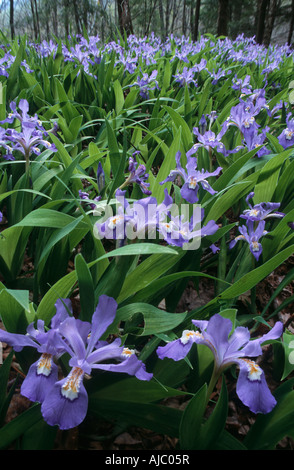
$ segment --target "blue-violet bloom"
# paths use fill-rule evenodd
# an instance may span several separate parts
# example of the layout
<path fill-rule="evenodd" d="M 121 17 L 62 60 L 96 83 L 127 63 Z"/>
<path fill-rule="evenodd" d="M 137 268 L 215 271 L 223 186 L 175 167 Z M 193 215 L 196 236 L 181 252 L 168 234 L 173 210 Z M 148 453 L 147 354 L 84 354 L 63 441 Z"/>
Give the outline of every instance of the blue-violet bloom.
<path fill-rule="evenodd" d="M 157 353 L 160 359 L 169 358 L 178 361 L 186 357 L 194 343 L 206 345 L 212 352 L 214 356 L 214 378 L 215 382 L 225 369 L 235 364 L 239 367 L 239 374 L 237 379 L 236 390 L 238 396 L 243 403 L 254 413 L 268 413 L 273 409 L 276 404 L 276 400 L 270 391 L 266 382 L 265 375 L 260 366 L 254 361 L 248 358 L 256 357 L 262 354 L 262 344 L 268 341 L 276 339 L 281 337 L 283 330 L 283 323 L 277 322 L 271 330 L 260 338 L 251 340 L 249 331 L 246 327 L 238 326 L 231 334 L 232 328 L 232 323 L 230 319 L 222 317 L 220 314 L 215 314 L 208 321 L 204 320 L 192 320 L 192 323 L 201 331 L 187 330 L 183 331 L 181 338 L 172 341 L 157 349 Z"/>
<path fill-rule="evenodd" d="M 191 203 L 195 203 L 199 200 L 198 195 L 199 184 L 201 184 L 202 188 L 207 191 L 212 195 L 216 193 L 207 181 L 207 177 L 216 176 L 221 172 L 222 168 L 218 167 L 215 171 L 211 172 L 206 171 L 203 169 L 200 171 L 196 170 L 197 164 L 197 158 L 187 155 L 187 163 L 186 167 L 187 171 L 183 169 L 180 162 L 181 154 L 180 152 L 177 152 L 176 157 L 176 169 L 171 171 L 168 177 L 163 181 L 159 184 L 163 184 L 167 182 L 173 182 L 179 174 L 184 181 L 184 183 L 181 188 L 180 192 L 182 196 L 186 201 Z"/>
<path fill-rule="evenodd" d="M 50 390 L 42 404 L 41 411 L 44 419 L 51 426 L 57 425 L 62 429 L 68 429 L 78 426 L 86 417 L 88 406 L 88 395 L 83 382 L 85 374 L 90 375 L 93 369 L 124 373 L 135 376 L 141 380 L 151 380 L 153 374 L 146 372 L 144 365 L 132 350 L 121 345 L 121 340 L 117 337 L 111 344 L 100 339 L 115 319 L 117 304 L 113 298 L 103 295 L 99 299 L 98 305 L 93 315 L 91 325 L 84 321 L 85 328 L 81 329 L 80 325 L 74 317 L 70 317 L 64 320 L 59 327 L 60 332 L 68 345 L 67 351 L 71 357 L 69 363 L 71 370 L 66 377 L 56 382 Z"/>
<path fill-rule="evenodd" d="M 254 221 L 248 220 L 246 225 L 239 226 L 238 228 L 240 235 L 234 238 L 230 243 L 229 248 L 231 249 L 235 246 L 238 241 L 243 240 L 249 244 L 249 248 L 254 257 L 258 261 L 260 256 L 262 252 L 262 246 L 260 242 L 259 243 L 260 238 L 268 233 L 265 229 L 265 221 L 263 220 L 259 222 L 257 227 L 254 229 Z"/>

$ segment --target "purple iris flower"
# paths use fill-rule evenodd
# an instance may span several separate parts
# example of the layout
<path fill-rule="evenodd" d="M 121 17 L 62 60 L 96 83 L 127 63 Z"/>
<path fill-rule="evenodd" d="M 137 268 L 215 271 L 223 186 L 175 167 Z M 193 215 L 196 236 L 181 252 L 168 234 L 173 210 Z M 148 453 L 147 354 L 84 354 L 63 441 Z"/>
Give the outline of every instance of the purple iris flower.
<path fill-rule="evenodd" d="M 167 217 L 167 214 L 172 204 L 172 199 L 168 194 L 167 189 L 165 189 L 165 196 L 163 202 L 158 205 L 155 197 L 148 197 L 134 201 L 131 206 L 125 198 L 125 191 L 118 189 L 115 195 L 118 203 L 115 215 L 111 214 L 107 217 L 105 221 L 96 223 L 95 228 L 98 238 L 103 238 L 119 240 L 141 238 L 145 238 L 148 229 L 148 239 L 156 239 L 156 230 L 158 223 Z"/>
<path fill-rule="evenodd" d="M 119 59 L 116 63 L 116 65 L 118 64 L 122 64 L 129 73 L 132 74 L 136 71 L 137 67 L 138 58 L 136 57 L 131 57 L 129 53 L 125 56 L 122 50 L 119 50 L 118 53 Z"/>
<path fill-rule="evenodd" d="M 149 76 L 148 73 L 143 73 L 142 77 L 138 76 L 136 82 L 129 86 L 138 86 L 140 89 L 139 95 L 145 100 L 149 99 L 149 92 L 150 90 L 159 89 L 158 82 L 156 79 L 158 72 L 159 71 L 155 70 Z"/>
<path fill-rule="evenodd" d="M 58 368 L 54 361 L 54 357 L 59 357 L 66 352 L 67 347 L 59 332 L 60 324 L 68 317 L 71 310 L 71 306 L 66 298 L 63 300 L 58 300 L 55 305 L 56 309 L 56 313 L 51 321 L 51 328 L 46 331 L 44 322 L 41 320 L 37 320 L 37 329 L 32 322 L 27 328 L 27 334 L 16 334 L 0 330 L 0 341 L 4 341 L 12 347 L 17 352 L 28 346 L 36 349 L 41 355 L 37 361 L 31 365 L 21 387 L 21 394 L 30 400 L 42 403 L 50 389 L 58 379 Z"/>
<path fill-rule="evenodd" d="M 262 252 L 262 246 L 259 240 L 260 238 L 268 233 L 265 229 L 265 221 L 261 220 L 256 228 L 254 228 L 254 222 L 251 220 L 247 220 L 247 226 L 243 225 L 238 227 L 240 235 L 236 237 L 230 243 L 229 248 L 231 249 L 235 246 L 238 241 L 242 240 L 246 241 L 249 245 L 250 250 L 257 262 Z"/>
<path fill-rule="evenodd" d="M 11 111 L 6 119 L 0 122 L 1 124 L 6 123 L 13 123 L 16 118 L 23 125 L 30 127 L 37 128 L 43 131 L 45 131 L 42 125 L 42 123 L 39 119 L 37 115 L 31 116 L 28 114 L 29 110 L 29 104 L 27 100 L 21 99 L 19 102 L 18 107 L 19 111 L 17 110 L 17 106 L 14 101 L 10 103 L 10 107 Z"/>
<path fill-rule="evenodd" d="M 206 345 L 213 352 L 215 365 L 214 372 L 214 384 L 224 370 L 235 363 L 239 368 L 239 374 L 237 379 L 236 390 L 238 396 L 243 403 L 254 413 L 269 413 L 274 407 L 276 402 L 267 385 L 264 372 L 256 362 L 247 358 L 256 357 L 262 354 L 262 344 L 267 341 L 277 339 L 282 335 L 283 329 L 283 323 L 277 322 L 271 330 L 260 338 L 250 340 L 250 333 L 248 329 L 244 327 L 236 327 L 232 334 L 232 321 L 223 317 L 219 314 L 215 314 L 208 321 L 202 320 L 192 320 L 192 323 L 201 331 L 187 330 L 183 331 L 181 338 L 172 341 L 157 349 L 157 353 L 160 359 L 169 358 L 178 361 L 186 357 L 194 343 Z"/>
<path fill-rule="evenodd" d="M 151 184 L 146 182 L 147 178 L 148 180 L 149 175 L 150 174 L 146 173 L 146 169 L 145 165 L 141 164 L 138 167 L 138 163 L 136 160 L 136 154 L 140 153 L 141 152 L 137 151 L 133 153 L 133 154 L 129 159 L 129 165 L 128 170 L 130 174 L 126 181 L 123 185 L 124 186 L 127 184 L 133 183 L 137 183 L 144 194 L 149 195 L 151 195 L 151 191 L 148 189 L 150 185 Z"/>
<path fill-rule="evenodd" d="M 8 129 L 7 133 L 9 140 L 14 144 L 13 149 L 15 151 L 20 151 L 25 157 L 29 157 L 30 155 L 35 154 L 39 155 L 41 152 L 39 146 L 42 146 L 56 153 L 57 149 L 54 144 L 43 138 L 48 135 L 46 131 L 41 131 L 23 123 L 22 130 L 19 132 L 13 129 Z"/>
<path fill-rule="evenodd" d="M 232 81 L 232 87 L 234 90 L 238 90 L 243 94 L 247 94 L 251 93 L 252 88 L 250 84 L 250 75 L 246 75 L 246 76 L 243 80 L 238 78 L 236 74 Z"/>
<path fill-rule="evenodd" d="M 287 126 L 278 137 L 278 140 L 281 146 L 285 149 L 293 145 L 294 143 L 294 121 L 293 117 L 291 120 L 291 114 L 288 114 L 286 121 Z"/>
<path fill-rule="evenodd" d="M 237 126 L 246 140 L 252 134 L 256 133 L 259 126 L 256 122 L 255 117 L 257 110 L 251 111 L 244 101 L 239 103 L 239 104 L 231 108 L 231 113 L 228 119 L 229 124 Z"/>
<path fill-rule="evenodd" d="M 57 148 L 47 140 L 45 139 L 48 135 L 37 115 L 31 117 L 28 113 L 29 107 L 27 100 L 21 99 L 18 106 L 19 110 L 17 110 L 16 104 L 14 101 L 9 105 L 12 111 L 4 121 L 0 123 L 12 123 L 16 118 L 21 124 L 21 130 L 19 131 L 11 128 L 7 129 L 5 136 L 5 140 L 10 142 L 12 145 L 12 150 L 9 146 L 9 153 L 4 157 L 7 159 L 15 159 L 9 154 L 13 151 L 19 151 L 26 157 L 26 168 L 29 164 L 29 158 L 32 153 L 39 155 L 41 151 L 39 147 L 40 145 L 53 151 L 56 152 Z"/>
<path fill-rule="evenodd" d="M 259 134 L 257 131 L 250 133 L 245 133 L 244 138 L 244 143 L 249 151 L 257 148 L 262 147 L 257 152 L 257 157 L 259 158 L 262 156 L 270 154 L 270 152 L 265 146 L 261 147 L 266 139 L 266 134 L 270 129 L 267 125 Z"/>
<path fill-rule="evenodd" d="M 69 365 L 72 369 L 66 377 L 56 382 L 50 390 L 42 404 L 41 411 L 44 419 L 51 426 L 57 425 L 62 429 L 68 429 L 78 426 L 84 419 L 87 413 L 88 405 L 88 396 L 83 381 L 85 374 L 90 375 L 93 369 L 115 372 L 125 373 L 136 376 L 140 380 L 151 380 L 153 374 L 146 372 L 144 363 L 137 358 L 133 350 L 121 346 L 121 342 L 118 337 L 111 343 L 99 340 L 114 320 L 117 308 L 117 302 L 112 298 L 102 294 L 92 318 L 92 323 L 83 322 L 84 328 L 80 329 L 80 325 L 74 317 L 67 318 L 59 326 L 60 333 L 64 338 L 68 346 L 67 351 L 70 356 Z"/>
<path fill-rule="evenodd" d="M 207 223 L 204 227 L 198 227 L 203 219 L 204 217 L 204 210 L 201 210 L 201 215 L 198 221 L 197 210 L 189 220 L 184 215 L 170 216 L 169 220 L 165 221 L 159 221 L 158 226 L 158 230 L 168 244 L 191 250 L 191 246 L 194 248 L 198 248 L 197 243 L 200 243 L 201 238 L 214 234 L 220 227 L 212 220 Z M 196 242 L 189 247 L 189 243 L 191 240 Z"/>
<path fill-rule="evenodd" d="M 183 72 L 179 72 L 175 75 L 174 76 L 176 82 L 180 84 L 181 87 L 192 84 L 196 87 L 198 86 L 197 82 L 198 81 L 194 79 L 195 72 L 193 68 L 184 67 L 182 71 Z"/>
<path fill-rule="evenodd" d="M 6 153 L 1 155 L 3 158 L 8 161 L 11 160 L 15 160 L 15 158 L 12 153 L 13 150 L 11 146 L 9 145 L 10 141 L 6 131 L 4 128 L 0 127 L 0 147 L 1 147 L 6 150 Z"/>
<path fill-rule="evenodd" d="M 193 132 L 197 137 L 198 143 L 194 144 L 192 148 L 188 151 L 186 155 L 188 157 L 197 152 L 198 148 L 203 147 L 208 150 L 215 148 L 219 152 L 225 155 L 228 153 L 224 145 L 221 141 L 221 139 L 226 132 L 229 124 L 225 122 L 222 127 L 221 131 L 216 135 L 212 130 L 208 130 L 203 133 L 201 133 L 197 127 L 193 127 Z"/>
<path fill-rule="evenodd" d="M 103 223 L 98 222 L 94 225 L 97 232 L 97 237 L 101 239 L 121 240 L 125 240 L 127 228 L 129 224 L 133 224 L 133 212 L 132 208 L 128 202 L 125 197 L 125 191 L 118 189 L 115 194 L 118 203 L 116 213 L 115 215 L 111 214 Z"/>
<path fill-rule="evenodd" d="M 176 157 L 176 169 L 171 171 L 168 177 L 163 181 L 159 184 L 163 184 L 167 182 L 173 182 L 179 174 L 185 182 L 181 188 L 180 192 L 183 198 L 187 201 L 191 203 L 195 203 L 199 200 L 198 195 L 199 184 L 201 184 L 202 188 L 212 194 L 216 193 L 207 181 L 207 177 L 216 176 L 221 172 L 222 168 L 218 167 L 214 172 L 209 172 L 202 169 L 202 171 L 196 170 L 197 162 L 197 158 L 187 155 L 187 163 L 186 167 L 187 171 L 182 168 L 180 161 L 181 156 L 181 152 L 177 152 Z"/>
<path fill-rule="evenodd" d="M 98 196 L 93 199 L 91 199 L 89 198 L 89 194 L 87 192 L 80 190 L 79 191 L 79 195 L 80 199 L 84 200 L 85 201 L 89 202 L 89 204 L 92 210 L 94 210 L 96 207 L 96 205 L 94 201 L 98 202 L 103 198 L 100 196 Z"/>
<path fill-rule="evenodd" d="M 230 70 L 227 71 L 220 69 L 216 72 L 214 69 L 212 72 L 209 72 L 211 77 L 213 78 L 212 83 L 212 85 L 216 85 L 221 78 L 226 76 L 232 73 L 232 71 Z"/>
<path fill-rule="evenodd" d="M 249 207 L 249 209 L 244 210 L 240 217 L 254 222 L 263 220 L 270 217 L 279 218 L 283 218 L 285 214 L 281 212 L 275 211 L 280 208 L 280 203 L 264 202 L 257 204 L 253 205 L 248 201 L 254 197 L 254 192 L 250 192 L 246 198 L 246 202 Z"/>
<path fill-rule="evenodd" d="M 202 58 L 199 63 L 196 64 L 192 67 L 191 67 L 194 72 L 196 72 L 200 73 L 201 71 L 206 69 L 207 62 L 208 61 Z"/>

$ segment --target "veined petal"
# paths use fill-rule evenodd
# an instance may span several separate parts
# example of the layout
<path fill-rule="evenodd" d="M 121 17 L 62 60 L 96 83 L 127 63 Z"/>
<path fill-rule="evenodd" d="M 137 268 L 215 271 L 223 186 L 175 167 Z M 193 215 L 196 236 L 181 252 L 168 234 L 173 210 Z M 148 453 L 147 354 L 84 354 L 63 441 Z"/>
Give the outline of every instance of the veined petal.
<path fill-rule="evenodd" d="M 212 345 L 215 350 L 216 354 L 216 359 L 219 364 L 221 364 L 225 356 L 226 351 L 228 346 L 228 339 L 232 328 L 232 324 L 231 319 L 225 318 L 218 314 L 214 314 L 209 321 L 206 329 L 203 333 L 204 338 Z"/>
<path fill-rule="evenodd" d="M 11 333 L 4 330 L 0 329 L 0 341 L 8 344 L 17 352 L 21 351 L 25 346 L 30 346 L 35 348 L 38 346 L 28 335 Z"/>
<path fill-rule="evenodd" d="M 56 312 L 56 314 L 52 317 L 50 326 L 52 327 L 50 328 L 57 328 L 61 322 L 70 316 L 69 314 L 72 314 L 73 310 L 72 308 L 72 304 L 70 299 L 58 299 L 55 304 Z"/>
<path fill-rule="evenodd" d="M 76 319 L 73 317 L 69 317 L 60 324 L 59 331 L 63 335 L 73 351 L 68 351 L 70 354 L 75 356 L 80 359 L 84 359 L 86 355 L 86 350 L 84 341 L 79 332 Z"/>
<path fill-rule="evenodd" d="M 88 345 L 88 352 L 90 353 L 94 348 L 97 342 L 101 337 L 108 327 L 113 321 L 115 317 L 117 308 L 117 302 L 112 298 L 105 295 L 101 295 L 99 299 L 98 305 L 93 315 L 92 320 L 92 325 L 91 334 Z"/>
<path fill-rule="evenodd" d="M 96 343 L 96 349 L 87 356 L 87 361 L 93 368 L 93 364 L 111 359 L 120 357 L 123 350 L 123 346 L 121 346 L 121 340 L 118 338 L 113 341 L 113 342 L 109 344 L 107 343 L 104 345 L 99 347 L 98 343 L 97 345 Z"/>
<path fill-rule="evenodd" d="M 283 323 L 281 322 L 276 322 L 273 328 L 267 333 L 261 337 L 253 340 L 249 341 L 242 351 L 245 357 L 246 356 L 251 357 L 255 357 L 261 354 L 262 354 L 262 352 L 261 345 L 265 342 L 273 339 L 277 339 L 280 338 L 283 332 Z"/>
<path fill-rule="evenodd" d="M 42 404 L 41 411 L 44 419 L 50 426 L 58 425 L 63 430 L 70 429 L 79 425 L 84 419 L 87 413 L 88 403 L 88 396 L 85 388 L 83 384 L 83 373 L 82 369 L 74 368 L 67 377 L 60 381 L 56 382 L 47 395 Z"/>
<path fill-rule="evenodd" d="M 238 362 L 240 369 L 236 389 L 237 394 L 241 401 L 254 413 L 269 413 L 274 408 L 276 401 L 269 389 L 265 379 L 264 373 L 260 367 L 255 362 L 245 359 L 239 359 Z"/>
<path fill-rule="evenodd" d="M 225 354 L 226 358 L 226 359 L 232 357 L 240 357 L 240 349 L 246 345 L 250 340 L 250 333 L 247 327 L 236 327 L 234 331 L 230 337 L 228 343 L 228 347 Z"/>
<path fill-rule="evenodd" d="M 52 355 L 44 353 L 37 362 L 31 365 L 25 379 L 22 384 L 20 391 L 22 395 L 26 397 L 30 400 L 34 402 L 38 402 L 42 403 L 48 393 L 54 385 L 58 379 L 58 368 L 56 364 L 54 364 Z"/>
<path fill-rule="evenodd" d="M 198 185 L 196 185 L 194 189 L 192 189 L 190 188 L 188 183 L 185 183 L 182 187 L 180 191 L 182 197 L 188 202 L 192 203 L 192 204 L 197 202 L 199 198 L 198 197 Z"/>
<path fill-rule="evenodd" d="M 176 340 L 169 342 L 164 346 L 157 347 L 157 354 L 160 359 L 164 359 L 165 357 L 173 359 L 175 361 L 181 360 L 185 358 L 189 352 L 194 342 L 197 343 L 205 343 L 202 334 L 196 331 L 188 330 L 183 331 L 182 337 Z"/>
<path fill-rule="evenodd" d="M 99 364 L 93 365 L 93 368 L 114 372 L 127 373 L 127 374 L 136 376 L 139 380 L 151 380 L 154 374 L 146 372 L 145 365 L 142 361 L 139 360 L 135 354 L 131 354 L 125 360 L 125 356 L 121 355 L 121 358 L 124 359 L 121 363 L 115 364 Z"/>

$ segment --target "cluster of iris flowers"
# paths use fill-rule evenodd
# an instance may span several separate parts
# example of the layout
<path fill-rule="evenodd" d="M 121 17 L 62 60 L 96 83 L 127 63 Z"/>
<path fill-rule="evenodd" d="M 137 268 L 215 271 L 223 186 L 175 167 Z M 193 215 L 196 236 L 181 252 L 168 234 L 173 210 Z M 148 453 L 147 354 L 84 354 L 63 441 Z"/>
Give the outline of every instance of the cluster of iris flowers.
<path fill-rule="evenodd" d="M 49 425 L 57 425 L 62 429 L 69 429 L 79 425 L 86 417 L 88 406 L 86 379 L 100 371 L 126 373 L 148 382 L 153 376 L 139 359 L 136 352 L 123 345 L 120 338 L 109 340 L 104 338 L 107 329 L 115 320 L 117 304 L 113 298 L 102 295 L 90 323 L 74 318 L 69 299 L 60 299 L 56 304 L 56 313 L 47 329 L 42 319 L 28 326 L 26 334 L 15 334 L 0 330 L 0 341 L 10 344 L 17 353 L 25 347 L 33 347 L 41 356 L 31 366 L 22 384 L 21 393 L 32 401 L 41 403 L 42 416 Z M 242 149 L 251 150 L 257 148 L 257 158 L 271 153 L 266 147 L 267 126 L 260 130 L 257 118 L 261 112 L 266 112 L 270 119 L 283 107 L 282 101 L 270 110 L 266 101 L 264 88 L 253 91 L 249 75 L 242 80 L 235 76 L 232 81 L 232 89 L 242 94 L 238 104 L 231 109 L 229 117 L 222 123 L 218 133 L 212 132 L 211 127 L 215 120 L 214 112 L 201 118 L 198 126 L 192 129 L 197 141 L 185 155 L 185 166 L 180 151 L 175 156 L 175 168 L 160 184 L 180 182 L 180 193 L 183 199 L 190 204 L 198 204 L 200 189 L 213 195 L 217 194 L 210 179 L 220 175 L 222 167 L 207 171 L 198 167 L 198 159 L 194 156 L 201 147 L 210 153 L 214 150 L 225 157 Z M 206 345 L 213 352 L 214 366 L 212 381 L 216 381 L 222 372 L 232 365 L 238 365 L 237 393 L 241 401 L 254 413 L 269 413 L 277 403 L 267 386 L 263 370 L 253 358 L 262 354 L 261 344 L 281 337 L 284 326 L 279 322 L 264 336 L 251 340 L 249 330 L 243 327 L 238 327 L 232 331 L 232 322 L 217 313 L 207 321 L 193 320 L 194 329 L 183 331 L 182 336 L 156 349 L 159 359 L 169 358 L 178 361 L 186 357 L 194 343 Z M 159 203 L 152 195 L 145 165 L 137 162 L 137 151 L 129 158 L 128 175 L 124 184 L 116 191 L 115 196 L 121 204 L 115 215 L 95 224 L 95 229 L 99 237 L 125 241 L 130 233 L 142 234 L 159 233 L 168 244 L 183 247 L 194 238 L 212 235 L 220 228 L 213 219 L 200 229 L 195 227 L 195 220 L 172 214 L 173 199 L 165 188 L 163 201 Z M 71 47 L 63 46 L 64 61 L 71 61 L 84 68 L 85 73 L 91 74 L 91 67 L 100 62 L 104 52 L 116 51 L 117 57 L 116 65 L 123 66 L 128 73 L 136 73 L 139 60 L 149 65 L 157 65 L 154 57 L 160 50 L 163 55 L 171 51 L 170 41 L 163 43 L 154 36 L 147 42 L 130 35 L 128 39 L 128 50 L 113 42 L 100 49 L 98 37 L 79 38 L 79 43 Z M 2 155 L 5 160 L 13 160 L 17 151 L 23 153 L 27 163 L 32 153 L 37 155 L 45 148 L 56 151 L 55 146 L 47 140 L 48 134 L 37 116 L 30 116 L 28 102 L 22 98 L 18 105 L 11 103 L 11 113 L 1 124 L 14 124 L 16 119 L 19 125 L 13 128 L 0 127 L 0 145 L 7 152 Z M 262 252 L 261 237 L 267 234 L 265 224 L 269 217 L 284 217 L 284 213 L 278 212 L 280 203 L 264 202 L 252 205 L 249 201 L 255 197 L 252 191 L 245 200 L 249 207 L 240 216 L 246 224 L 239 226 L 240 235 L 230 242 L 231 250 L 240 239 L 247 242 L 254 257 L 258 260 Z M 208 71 L 205 59 L 189 69 L 189 55 L 197 53 L 207 46 L 209 39 L 203 38 L 196 44 L 173 38 L 176 48 L 171 61 L 176 58 L 188 65 L 174 73 L 174 82 L 182 86 L 198 86 L 197 77 L 200 72 L 210 74 L 213 86 L 233 72 L 223 69 Z M 241 55 L 232 47 L 232 43 L 219 41 L 211 46 L 215 53 L 246 64 L 254 60 L 260 65 L 264 63 L 263 49 L 259 49 L 249 39 Z M 139 74 L 130 87 L 137 86 L 142 100 L 148 99 L 151 90 L 158 90 L 157 70 Z M 286 119 L 286 127 L 278 136 L 278 142 L 285 149 L 294 144 L 294 121 L 290 113 Z M 223 139 L 230 128 L 238 128 L 242 143 L 235 148 L 226 148 Z M 144 196 L 130 206 L 123 189 L 131 184 L 138 184 Z M 269 64 L 262 72 L 266 81 L 267 74 L 279 66 L 279 57 L 269 49 Z M 43 43 L 38 46 L 43 57 L 58 52 L 55 43 Z M 101 200 L 100 195 L 92 201 L 85 191 L 79 191 L 79 197 L 90 204 L 93 210 Z M 104 188 L 105 180 L 101 163 L 98 164 L 97 179 L 99 189 Z M 60 378 L 59 360 L 69 358 L 67 364 L 68 374 Z M 204 213 L 202 209 L 196 222 L 203 221 Z M 283 50 L 284 55 L 290 54 L 290 50 Z M 236 44 L 241 43 L 241 38 L 236 38 Z"/>
<path fill-rule="evenodd" d="M 117 304 L 113 298 L 102 295 L 90 323 L 75 318 L 72 314 L 70 299 L 59 299 L 56 304 L 56 312 L 51 321 L 50 328 L 46 328 L 42 320 L 38 320 L 36 329 L 33 323 L 28 326 L 26 334 L 15 334 L 0 330 L 0 340 L 11 345 L 17 353 L 25 347 L 35 348 L 40 355 L 37 361 L 31 365 L 21 387 L 21 394 L 32 401 L 41 403 L 41 410 L 44 420 L 51 426 L 57 425 L 62 429 L 70 429 L 82 423 L 87 415 L 88 405 L 88 396 L 84 380 L 91 377 L 97 370 L 130 374 L 140 380 L 150 381 L 154 375 L 146 371 L 145 364 L 137 358 L 136 351 L 122 345 L 120 337 L 110 341 L 101 338 L 115 319 Z M 191 330 L 184 330 L 182 336 L 156 349 L 159 359 L 169 358 L 178 361 L 186 357 L 194 343 L 203 344 L 210 348 L 213 353 L 215 365 L 212 378 L 216 381 L 222 372 L 233 364 L 239 365 L 240 371 L 237 382 L 237 393 L 242 402 L 254 413 L 269 413 L 277 403 L 267 385 L 263 371 L 257 363 L 249 358 L 262 355 L 261 345 L 267 341 L 279 338 L 283 331 L 283 324 L 279 322 L 266 334 L 259 338 L 251 340 L 249 330 L 244 327 L 237 327 L 232 333 L 232 321 L 217 314 L 207 321 L 195 320 L 191 322 L 201 331 Z M 68 357 L 68 373 L 64 378 L 59 377 L 58 359 Z"/>

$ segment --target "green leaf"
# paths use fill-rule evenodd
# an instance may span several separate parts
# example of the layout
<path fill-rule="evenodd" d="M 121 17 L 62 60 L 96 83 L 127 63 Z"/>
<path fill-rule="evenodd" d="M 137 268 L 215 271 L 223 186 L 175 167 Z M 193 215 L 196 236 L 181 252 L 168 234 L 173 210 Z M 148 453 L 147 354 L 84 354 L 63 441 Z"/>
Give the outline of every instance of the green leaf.
<path fill-rule="evenodd" d="M 171 185 L 171 183 L 166 183 L 163 185 L 158 184 L 164 180 L 171 170 L 175 168 L 176 165 L 175 156 L 180 147 L 180 144 L 182 131 L 181 127 L 179 127 L 173 140 L 172 144 L 169 149 L 161 165 L 156 178 L 155 183 L 153 187 L 150 186 L 150 190 L 152 191 L 152 196 L 156 198 L 159 204 L 164 198 L 164 191 L 165 187 L 169 188 Z"/>
<path fill-rule="evenodd" d="M 88 391 L 91 400 L 101 400 L 106 399 L 110 401 L 127 403 L 130 401 L 133 403 L 149 403 L 156 402 L 160 400 L 175 396 L 189 396 L 190 394 L 184 391 L 182 391 L 169 387 L 164 386 L 154 380 L 148 381 L 143 381 L 133 377 L 120 380 L 116 380 L 111 383 L 101 387 L 97 391 L 97 381 L 101 382 L 100 377 L 96 380 L 94 379 L 93 383 L 89 384 Z"/>
<path fill-rule="evenodd" d="M 6 407 L 6 401 L 7 385 L 10 375 L 10 370 L 13 357 L 14 353 L 12 350 L 2 364 L 0 360 L 0 364 L 1 366 L 0 369 L 0 427 L 4 418 L 4 410 Z M 1 350 L 0 359 L 2 359 L 2 352 Z M 1 343 L 0 342 L 0 347 L 2 347 Z"/>
<path fill-rule="evenodd" d="M 230 287 L 224 291 L 217 297 L 211 301 L 207 305 L 212 304 L 219 300 L 229 299 L 233 299 L 253 288 L 255 286 L 268 275 L 276 269 L 280 265 L 290 256 L 294 253 L 294 245 L 292 245 L 279 253 L 262 265 L 243 276 L 236 282 Z"/>
<path fill-rule="evenodd" d="M 150 335 L 159 333 L 169 331 L 178 326 L 186 319 L 186 313 L 178 313 L 176 314 L 167 312 L 159 309 L 155 306 L 143 303 L 132 303 L 118 309 L 117 314 L 113 323 L 108 329 L 105 336 L 115 332 L 114 327 L 122 321 L 126 321 L 132 319 L 136 314 L 141 313 L 144 318 L 144 326 L 141 335 L 149 336 Z"/>
<path fill-rule="evenodd" d="M 119 170 L 121 161 L 121 157 L 116 137 L 113 128 L 110 124 L 108 120 L 105 120 L 107 132 L 108 140 L 109 152 L 109 156 L 111 164 L 112 174 L 117 175 Z"/>
<path fill-rule="evenodd" d="M 43 419 L 40 410 L 41 404 L 34 404 L 27 410 L 8 423 L 0 429 L 0 449 L 4 450 L 11 444 L 31 427 Z"/>
<path fill-rule="evenodd" d="M 120 82 L 117 80 L 115 80 L 113 84 L 113 88 L 115 96 L 115 110 L 117 115 L 119 114 L 122 109 L 124 105 L 124 96 L 122 88 Z"/>
<path fill-rule="evenodd" d="M 110 400 L 96 400 L 90 397 L 89 406 L 89 411 L 92 415 L 122 422 L 141 428 L 149 429 L 157 433 L 174 437 L 178 437 L 179 424 L 182 416 L 182 411 L 168 406 L 142 403 L 122 402 Z"/>
<path fill-rule="evenodd" d="M 75 222 L 76 220 L 75 218 L 69 215 L 59 211 L 50 209 L 40 208 L 33 211 L 26 216 L 24 218 L 22 221 L 15 225 L 15 227 L 40 227 L 59 228 L 57 229 L 63 228 L 70 224 Z M 86 224 L 81 224 L 82 227 L 86 228 Z"/>
<path fill-rule="evenodd" d="M 25 228 L 21 229 L 17 227 L 13 226 L 6 229 L 1 232 L 0 245 L 0 270 L 6 281 L 16 280 L 15 279 L 20 271 L 22 265 L 23 259 L 27 245 L 27 243 L 31 230 L 30 228 Z"/>
<path fill-rule="evenodd" d="M 277 155 L 272 157 L 270 161 L 265 164 L 261 171 L 258 179 L 256 184 L 254 188 L 254 202 L 255 204 L 266 201 L 271 201 L 276 188 L 281 168 L 284 162 L 289 156 L 292 151 L 292 149 L 283 152 Z"/>
<path fill-rule="evenodd" d="M 45 421 L 39 420 L 31 426 L 25 431 L 21 437 L 20 442 L 20 450 L 54 450 L 54 447 L 58 430 L 58 426 L 52 426 L 48 425 Z"/>
<path fill-rule="evenodd" d="M 157 279 L 163 274 L 164 274 L 170 269 L 186 254 L 182 251 L 182 253 L 178 253 L 178 256 L 167 256 L 163 254 L 154 254 L 141 262 L 127 277 L 123 285 L 121 293 L 117 299 L 119 303 L 124 301 L 142 289 L 147 287 L 151 283 Z"/>
<path fill-rule="evenodd" d="M 15 291 L 6 289 L 2 289 L 0 293 L 0 297 L 1 311 L 0 315 L 4 325 L 7 331 L 15 333 L 25 333 L 28 322 L 26 316 L 26 306 L 29 310 L 29 303 L 28 299 L 29 291 Z"/>
<path fill-rule="evenodd" d="M 167 106 L 163 106 L 164 110 L 165 109 L 172 119 L 177 129 L 180 128 L 182 129 L 182 136 L 185 149 L 187 151 L 192 147 L 193 143 L 193 141 L 191 131 L 188 125 L 184 119 L 182 118 L 180 114 L 176 112 L 173 108 Z"/>
<path fill-rule="evenodd" d="M 216 449 L 218 441 L 224 429 L 226 422 L 228 410 L 228 394 L 226 384 L 223 376 L 221 392 L 219 396 L 215 407 L 212 413 L 203 425 L 202 425 L 199 438 L 196 443 L 196 449 Z"/>
<path fill-rule="evenodd" d="M 119 256 L 140 255 L 160 254 L 171 255 L 178 255 L 177 251 L 172 248 L 164 246 L 151 243 L 136 243 L 138 244 L 127 245 L 120 248 L 114 250 L 100 257 L 99 260 L 100 260 L 114 256 Z"/>
<path fill-rule="evenodd" d="M 58 298 L 66 298 L 77 282 L 77 276 L 76 271 L 72 271 L 54 284 L 43 297 L 38 307 L 37 312 L 38 318 L 43 319 L 47 325 L 56 311 L 54 306 Z M 141 244 L 128 245 L 109 252 L 93 261 L 88 264 L 89 269 L 96 264 L 108 258 L 116 256 L 145 255 L 154 253 L 177 254 L 177 252 L 168 247 L 160 246 L 153 244 Z M 106 266 L 103 262 L 101 268 L 102 269 L 101 274 L 102 275 L 106 268 Z"/>
<path fill-rule="evenodd" d="M 162 289 L 172 283 L 178 280 L 186 277 L 190 278 L 199 277 L 203 277 L 215 280 L 219 279 L 215 277 L 202 272 L 194 271 L 182 271 L 184 272 L 179 272 L 171 274 L 155 280 L 148 285 L 145 289 L 141 289 L 132 299 L 133 302 L 146 301 L 150 299 Z"/>
<path fill-rule="evenodd" d="M 201 429 L 201 427 L 206 406 L 207 385 L 205 383 L 198 391 L 190 401 L 184 411 L 180 424 L 179 434 L 180 444 L 180 448 L 183 450 L 189 450 L 198 449 L 197 445 Z"/>

